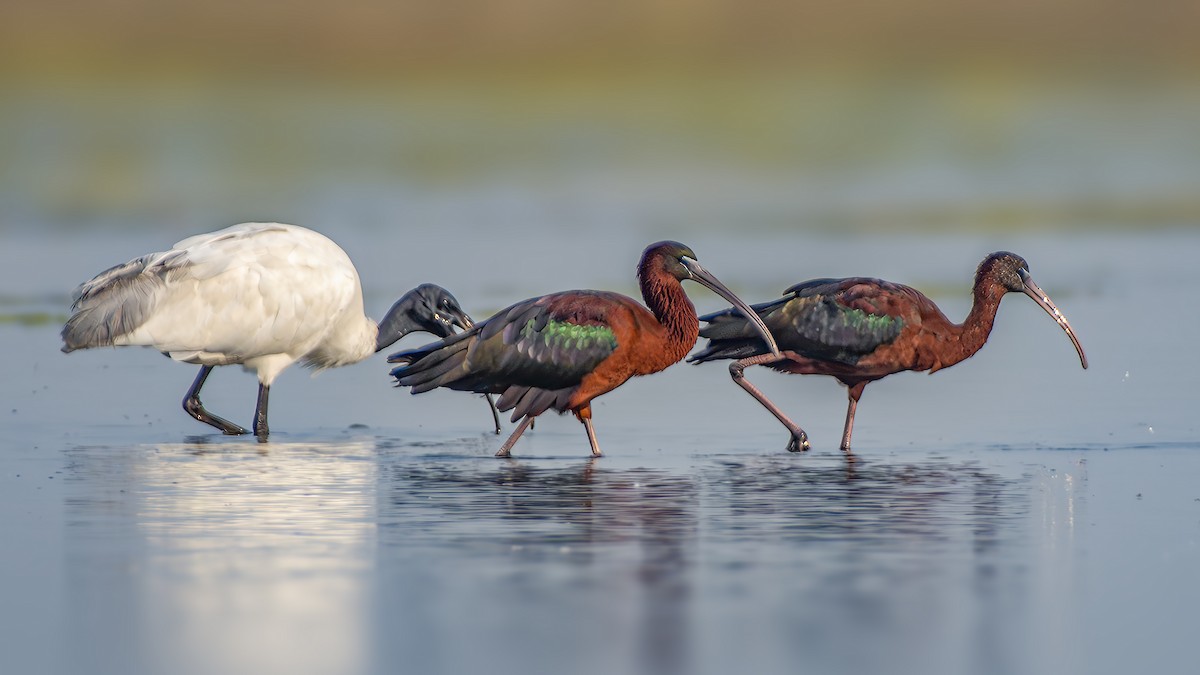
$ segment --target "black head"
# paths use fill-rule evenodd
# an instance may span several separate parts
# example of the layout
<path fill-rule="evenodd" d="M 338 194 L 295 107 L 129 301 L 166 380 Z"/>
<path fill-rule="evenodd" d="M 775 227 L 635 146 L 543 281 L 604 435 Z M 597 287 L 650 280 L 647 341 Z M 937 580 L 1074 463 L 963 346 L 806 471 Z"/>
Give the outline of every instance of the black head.
<path fill-rule="evenodd" d="M 759 316 L 743 301 L 698 262 L 694 253 L 689 247 L 674 241 L 663 241 L 651 245 L 645 249 L 639 264 L 638 275 L 643 287 L 643 292 L 648 304 L 652 304 L 651 292 L 647 290 L 647 282 L 654 279 L 660 279 L 663 273 L 678 281 L 691 280 L 700 283 L 733 304 L 750 322 L 763 339 L 772 353 L 779 356 L 778 348 L 773 337 Z M 688 311 L 694 316 L 694 308 L 687 302 Z"/>
<path fill-rule="evenodd" d="M 464 329 L 470 328 L 474 323 L 462 309 L 455 297 L 445 289 L 433 284 L 423 284 L 405 294 L 391 307 L 379 325 L 376 352 L 388 347 L 410 332 L 426 331 L 440 338 L 454 334 L 454 326 Z"/>
<path fill-rule="evenodd" d="M 1017 254 L 1005 251 L 1001 251 L 990 254 L 980 264 L 976 274 L 976 283 L 990 283 L 998 285 L 1008 292 L 1025 292 L 1024 278 L 1029 272 L 1029 266 L 1026 260 Z"/>
<path fill-rule="evenodd" d="M 1020 292 L 1031 298 L 1058 323 L 1066 333 L 1076 349 L 1083 368 L 1088 368 L 1086 356 L 1078 339 L 1066 318 L 1046 294 L 1033 280 L 1029 272 L 1029 266 L 1025 259 L 1013 253 L 1007 252 L 997 252 L 988 256 L 980 265 L 976 275 L 976 286 L 977 292 L 990 285 L 1000 287 L 1006 292 Z"/>
<path fill-rule="evenodd" d="M 684 262 L 685 258 L 695 263 L 696 255 L 687 245 L 674 241 L 662 241 L 650 245 L 644 250 L 639 265 L 638 274 L 639 278 L 644 278 L 648 275 L 655 274 L 662 271 L 680 281 L 693 278 L 692 273 Z"/>

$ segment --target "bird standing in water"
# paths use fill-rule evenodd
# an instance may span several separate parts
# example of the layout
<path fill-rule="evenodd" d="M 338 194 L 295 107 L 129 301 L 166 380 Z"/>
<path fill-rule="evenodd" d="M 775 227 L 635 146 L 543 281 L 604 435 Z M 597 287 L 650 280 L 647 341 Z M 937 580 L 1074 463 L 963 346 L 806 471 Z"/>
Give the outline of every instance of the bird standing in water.
<path fill-rule="evenodd" d="M 729 369 L 734 380 L 787 427 L 791 435 L 787 450 L 795 452 L 809 449 L 806 433 L 743 376 L 745 367 L 759 364 L 785 373 L 831 375 L 848 387 L 848 407 L 840 449 L 849 453 L 856 406 L 867 383 L 907 370 L 936 372 L 973 356 L 987 342 L 1002 297 L 1011 291 L 1027 294 L 1061 326 L 1077 351 L 1083 368 L 1088 368 L 1085 353 L 1065 317 L 1031 278 L 1026 260 L 1010 252 L 997 252 L 986 257 L 976 271 L 971 310 L 963 324 L 952 323 L 928 297 L 907 286 L 872 278 L 814 279 L 788 288 L 781 299 L 753 306 L 782 348 L 782 359 L 774 354 L 737 310 L 729 309 L 700 318 L 708 323 L 699 334 L 710 340 L 707 346 L 689 359 L 692 363 L 735 358 Z"/>
<path fill-rule="evenodd" d="M 572 412 L 585 426 L 593 456 L 601 455 L 591 420 L 591 400 L 620 386 L 631 377 L 659 372 L 679 361 L 695 346 L 699 327 L 698 317 L 680 282 L 696 280 L 746 312 L 748 330 L 756 330 L 767 351 L 778 353 L 770 334 L 750 308 L 697 262 L 693 251 L 679 242 L 663 241 L 646 248 L 636 270 L 646 307 L 626 296 L 605 291 L 579 290 L 554 293 L 516 303 L 464 332 L 423 347 L 391 355 L 388 362 L 404 364 L 391 371 L 399 386 L 409 386 L 414 395 L 440 387 L 466 391 L 501 394 L 496 406 L 502 411 L 513 410 L 512 421 L 520 424 L 495 455 L 505 457 L 534 418 L 549 409 Z"/>
<path fill-rule="evenodd" d="M 232 435 L 249 433 L 244 428 L 206 411 L 198 395 L 213 366 L 239 364 L 258 375 L 259 387 L 252 432 L 264 440 L 269 434 L 267 413 L 269 388 L 279 373 L 296 361 L 319 370 L 355 363 L 391 345 L 411 331 L 427 331 L 439 336 L 452 335 L 454 326 L 470 329 L 472 322 L 449 291 L 429 283 L 412 290 L 393 305 L 379 325 L 365 315 L 359 275 L 346 253 L 329 238 L 303 227 L 273 223 L 247 223 L 184 239 L 167 251 L 148 254 L 100 273 L 76 289 L 71 315 L 62 330 L 63 352 L 106 346 L 149 346 L 179 361 L 202 366 L 183 402 L 184 409 L 194 418 Z"/>

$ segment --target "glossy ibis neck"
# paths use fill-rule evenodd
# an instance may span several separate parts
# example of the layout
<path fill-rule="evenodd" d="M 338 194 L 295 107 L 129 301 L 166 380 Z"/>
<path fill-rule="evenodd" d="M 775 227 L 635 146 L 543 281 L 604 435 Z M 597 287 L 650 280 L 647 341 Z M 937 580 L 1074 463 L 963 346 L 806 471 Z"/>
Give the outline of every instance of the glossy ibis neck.
<path fill-rule="evenodd" d="M 681 360 L 695 345 L 698 338 L 699 322 L 694 306 L 686 294 L 679 280 L 667 272 L 655 261 L 644 261 L 638 271 L 643 298 L 647 306 L 665 330 L 666 341 L 660 353 L 662 363 L 657 365 L 660 370 Z"/>
<path fill-rule="evenodd" d="M 960 336 L 958 342 L 946 342 L 946 348 L 942 355 L 942 367 L 952 365 L 972 356 L 982 348 L 990 335 L 1001 299 L 1006 291 L 1000 284 L 989 278 L 983 278 L 976 281 L 973 291 L 973 304 L 964 322 L 957 326 Z"/>

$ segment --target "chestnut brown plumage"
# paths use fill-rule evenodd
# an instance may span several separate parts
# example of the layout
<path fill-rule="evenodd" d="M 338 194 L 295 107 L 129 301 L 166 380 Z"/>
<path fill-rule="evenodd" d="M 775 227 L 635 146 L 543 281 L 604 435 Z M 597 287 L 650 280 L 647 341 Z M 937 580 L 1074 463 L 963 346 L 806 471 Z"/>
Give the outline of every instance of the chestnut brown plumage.
<path fill-rule="evenodd" d="M 479 393 L 501 394 L 497 405 L 501 411 L 513 410 L 512 421 L 520 424 L 496 454 L 504 458 L 535 417 L 550 409 L 573 412 L 586 428 L 593 456 L 601 454 L 591 422 L 591 401 L 636 376 L 656 373 L 683 359 L 695 345 L 700 324 L 693 306 L 682 289 L 681 280 L 694 280 L 706 286 L 746 313 L 748 330 L 757 330 L 766 352 L 779 354 L 772 337 L 751 309 L 696 261 L 693 251 L 679 242 L 663 241 L 647 247 L 640 260 L 637 273 L 646 307 L 623 295 L 604 291 L 578 290 L 555 293 L 519 302 L 461 333 L 423 347 L 391 355 L 388 362 L 404 364 L 391 371 L 399 386 L 409 386 L 413 395 L 441 387 Z"/>
<path fill-rule="evenodd" d="M 840 448 L 849 453 L 856 406 L 867 384 L 893 373 L 910 370 L 935 372 L 960 362 L 975 354 L 987 341 L 1002 297 L 1011 291 L 1027 294 L 1063 328 L 1077 351 L 1083 368 L 1088 368 L 1085 353 L 1065 317 L 1030 277 L 1026 260 L 1009 252 L 996 252 L 984 259 L 976 271 L 972 308 L 963 324 L 953 324 L 929 298 L 908 286 L 871 278 L 817 279 L 791 286 L 779 300 L 752 306 L 778 342 L 783 357 L 775 357 L 748 327 L 741 315 L 729 309 L 700 318 L 708 323 L 699 334 L 711 341 L 688 361 L 703 362 L 719 359 L 736 359 L 729 369 L 735 381 L 758 400 L 787 427 L 791 435 L 788 451 L 808 450 L 807 434 L 743 376 L 745 367 L 761 364 L 786 373 L 831 375 L 848 387 L 849 404 Z"/>

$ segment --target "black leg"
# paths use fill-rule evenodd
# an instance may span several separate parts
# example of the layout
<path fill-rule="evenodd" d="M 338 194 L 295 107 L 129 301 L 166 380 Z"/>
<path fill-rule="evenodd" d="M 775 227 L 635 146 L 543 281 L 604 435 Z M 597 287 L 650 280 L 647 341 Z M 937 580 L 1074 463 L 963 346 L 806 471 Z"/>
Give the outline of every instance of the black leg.
<path fill-rule="evenodd" d="M 255 435 L 261 440 L 265 440 L 269 434 L 268 421 L 267 423 L 268 407 L 269 386 L 260 383 L 256 408 L 253 426 Z"/>
<path fill-rule="evenodd" d="M 248 433 L 247 430 L 220 417 L 213 415 L 206 410 L 200 400 L 199 393 L 213 367 L 209 366 L 203 366 L 188 392 L 183 402 L 183 407 L 186 412 L 195 419 L 218 429 L 228 435 L 240 435 Z"/>
<path fill-rule="evenodd" d="M 501 424 L 497 408 L 496 408 L 494 400 L 491 394 L 484 394 L 485 398 L 490 408 L 493 419 L 495 431 L 495 434 L 499 435 L 502 431 Z"/>

